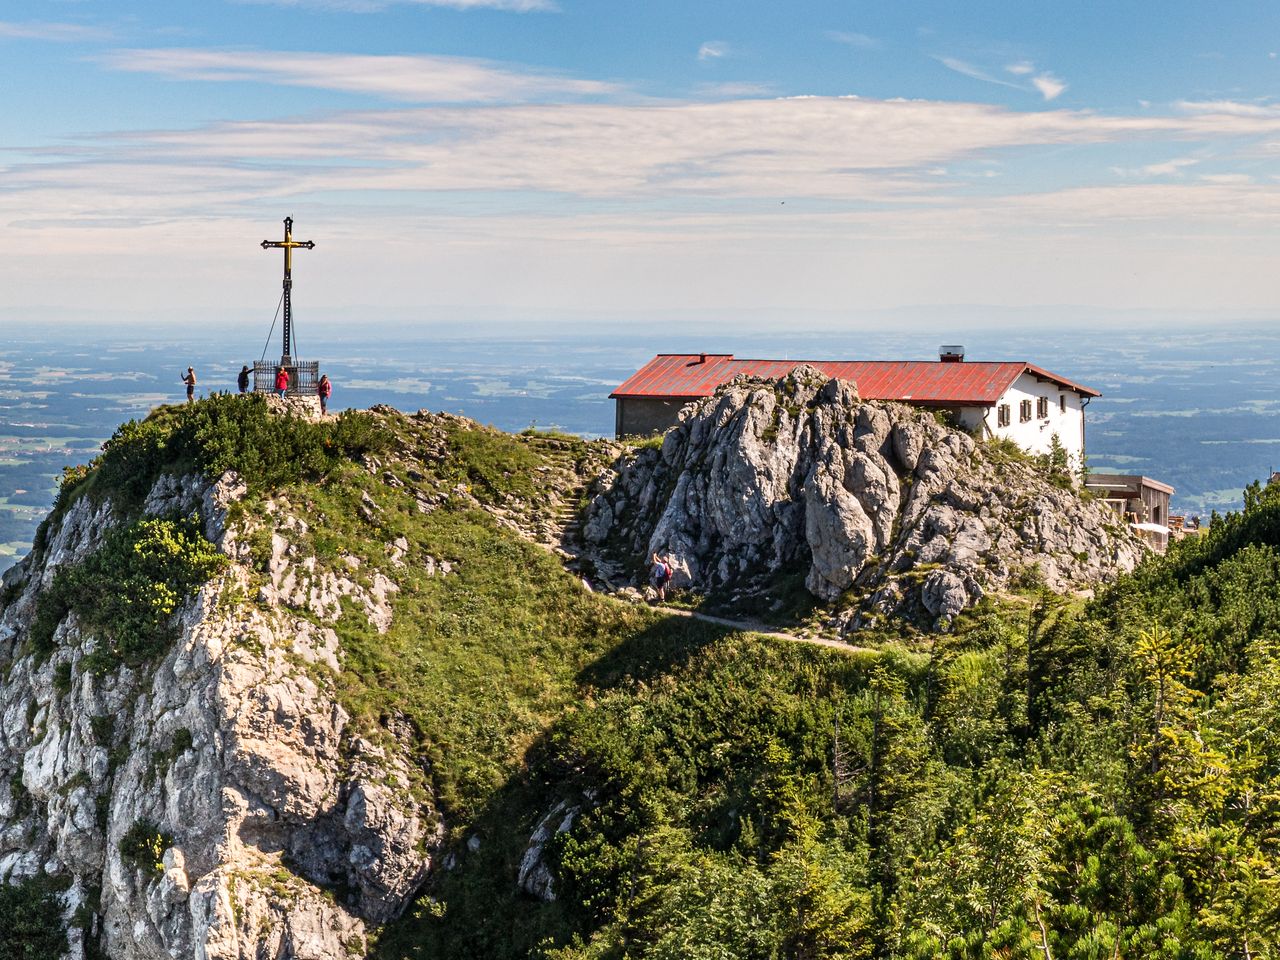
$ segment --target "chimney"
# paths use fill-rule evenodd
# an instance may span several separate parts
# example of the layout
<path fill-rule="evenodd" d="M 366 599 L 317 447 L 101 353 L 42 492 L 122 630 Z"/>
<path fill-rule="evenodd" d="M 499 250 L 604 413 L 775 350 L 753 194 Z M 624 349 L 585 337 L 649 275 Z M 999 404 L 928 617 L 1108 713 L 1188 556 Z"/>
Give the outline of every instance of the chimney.
<path fill-rule="evenodd" d="M 699 356 L 699 364 L 705 364 L 707 360 L 707 355 L 704 351 Z"/>
<path fill-rule="evenodd" d="M 940 361 L 946 363 L 952 363 L 963 362 L 965 355 L 965 348 L 961 345 L 943 345 L 939 348 L 940 356 Z"/>

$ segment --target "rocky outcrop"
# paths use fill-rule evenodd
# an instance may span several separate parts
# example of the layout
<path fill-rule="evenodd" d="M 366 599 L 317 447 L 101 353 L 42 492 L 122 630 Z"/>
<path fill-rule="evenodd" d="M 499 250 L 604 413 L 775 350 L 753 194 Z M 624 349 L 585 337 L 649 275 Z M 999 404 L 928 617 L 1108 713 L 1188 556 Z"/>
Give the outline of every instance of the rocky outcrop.
<path fill-rule="evenodd" d="M 584 519 L 583 534 L 608 568 L 660 551 L 673 561 L 675 586 L 730 599 L 769 590 L 786 574 L 803 571 L 806 589 L 824 601 L 842 600 L 843 625 L 862 625 L 889 615 L 941 626 L 988 591 L 1005 589 L 1021 578 L 1039 578 L 1059 592 L 1107 580 L 1135 565 L 1143 549 L 1110 511 L 1052 483 L 1045 473 L 1023 456 L 993 448 L 943 423 L 930 412 L 898 404 L 859 401 L 855 384 L 830 379 L 803 365 L 780 381 L 739 378 L 683 412 L 680 423 L 666 434 L 660 449 L 646 449 L 618 461 L 596 487 Z"/>
<path fill-rule="evenodd" d="M 420 776 L 392 733 L 376 744 L 354 729 L 333 690 L 344 657 L 332 624 L 345 604 L 364 611 L 374 629 L 386 630 L 396 585 L 383 573 L 349 567 L 347 573 L 320 570 L 293 547 L 306 522 L 283 499 L 270 500 L 266 514 L 232 521 L 229 511 L 246 489 L 232 473 L 213 483 L 195 476 L 160 478 L 146 498 L 144 512 L 157 515 L 196 513 L 207 535 L 228 559 L 227 570 L 177 609 L 168 651 L 144 668 L 119 665 L 105 671 L 92 658 L 99 641 L 70 613 L 57 625 L 52 653 L 36 656 L 26 642 L 32 618 L 58 570 L 85 561 L 118 519 L 111 501 L 82 496 L 51 522 L 41 547 L 5 578 L 8 599 L 0 624 L 0 883 L 44 873 L 66 879 L 66 916 L 91 916 L 88 928 L 72 927 L 72 957 L 83 957 L 86 933 L 115 960 L 189 957 L 212 960 L 286 957 L 334 960 L 364 955 L 367 925 L 396 917 L 422 882 L 443 829 Z M 129 837 L 151 838 L 160 862 L 128 856 Z M 270 558 L 254 559 L 253 540 L 270 543 Z"/>

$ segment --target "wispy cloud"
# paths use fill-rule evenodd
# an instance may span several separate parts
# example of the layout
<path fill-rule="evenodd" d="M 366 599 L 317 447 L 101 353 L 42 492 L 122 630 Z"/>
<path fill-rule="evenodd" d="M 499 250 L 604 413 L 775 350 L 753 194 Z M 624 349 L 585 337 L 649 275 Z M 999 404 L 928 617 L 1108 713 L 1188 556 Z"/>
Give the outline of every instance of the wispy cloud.
<path fill-rule="evenodd" d="M 827 38 L 835 42 L 859 49 L 869 49 L 879 46 L 880 41 L 876 38 L 860 32 L 831 30 L 826 33 Z"/>
<path fill-rule="evenodd" d="M 1237 117 L 1268 118 L 1280 117 L 1280 106 L 1267 103 L 1241 102 L 1226 100 L 1204 101 L 1183 101 L 1175 102 L 1175 107 L 1182 112 L 1196 114 L 1224 115 Z"/>
<path fill-rule="evenodd" d="M 1050 101 L 1056 98 L 1067 88 L 1067 84 L 1052 74 L 1046 72 L 1033 77 L 1031 81 L 1035 88 L 1039 91 L 1046 101 Z"/>
<path fill-rule="evenodd" d="M 1017 89 L 1022 89 L 1019 85 L 994 76 L 981 68 L 963 60 L 948 56 L 934 56 L 933 59 L 952 71 L 975 80 Z"/>
<path fill-rule="evenodd" d="M 955 57 L 936 55 L 932 58 L 954 72 L 975 80 L 1021 90 L 1036 89 L 1046 101 L 1053 100 L 1067 88 L 1067 84 L 1051 73 L 1046 71 L 1037 72 L 1037 66 L 1030 60 L 1021 60 L 1008 64 L 1004 68 L 1005 72 L 1016 77 L 1029 77 L 1030 88 L 1021 83 L 1011 82 L 982 67 Z"/>
<path fill-rule="evenodd" d="M 722 41 L 705 41 L 699 48 L 697 55 L 697 60 L 704 61 L 724 58 L 730 55 L 731 51 L 730 45 L 726 42 Z"/>
<path fill-rule="evenodd" d="M 111 34 L 105 29 L 78 24 L 51 22 L 24 22 L 0 21 L 0 38 L 27 39 L 56 42 L 77 42 L 106 40 Z"/>
<path fill-rule="evenodd" d="M 487 9 L 524 13 L 529 12 L 556 12 L 560 9 L 554 0 L 235 0 L 241 4 L 252 5 L 269 5 L 340 11 L 358 13 L 377 13 L 396 5 L 441 7 L 460 10 Z"/>
<path fill-rule="evenodd" d="M 562 97 L 594 97 L 618 92 L 614 85 L 474 59 L 438 56 L 370 56 L 337 54 L 172 48 L 116 50 L 99 58 L 112 69 L 129 72 L 154 74 L 177 80 L 225 82 L 258 82 L 366 94 L 391 100 L 413 102 L 510 102 Z"/>
<path fill-rule="evenodd" d="M 1181 176 L 1184 169 L 1200 164 L 1202 158 L 1194 157 L 1179 157 L 1164 161 L 1133 168 L 1113 167 L 1112 171 L 1121 176 L 1132 178 L 1166 177 Z"/>
<path fill-rule="evenodd" d="M 105 137 L 48 156 L 45 163 L 6 170 L 8 205 L 33 198 L 32 190 L 70 190 L 81 203 L 126 203 L 125 181 L 144 197 L 181 196 L 193 169 L 215 169 L 250 194 L 276 196 L 281 190 L 311 194 L 455 191 L 528 191 L 596 198 L 681 198 L 695 204 L 705 197 L 803 196 L 880 204 L 936 202 L 947 184 L 928 171 L 1022 146 L 1140 142 L 1280 132 L 1280 116 L 1266 121 L 1228 116 L 1169 118 L 1104 116 L 1082 111 L 1022 112 L 973 103 L 811 97 L 674 104 L 567 103 L 502 105 L 479 110 L 459 106 L 356 112 L 326 118 L 230 123 L 184 131 L 155 131 Z M 167 204 L 134 198 L 136 207 L 168 211 Z"/>
<path fill-rule="evenodd" d="M 773 95 L 777 91 L 774 84 L 762 82 L 742 81 L 738 82 L 711 83 L 699 85 L 697 91 L 700 96 L 708 98 L 728 98 L 739 99 Z"/>

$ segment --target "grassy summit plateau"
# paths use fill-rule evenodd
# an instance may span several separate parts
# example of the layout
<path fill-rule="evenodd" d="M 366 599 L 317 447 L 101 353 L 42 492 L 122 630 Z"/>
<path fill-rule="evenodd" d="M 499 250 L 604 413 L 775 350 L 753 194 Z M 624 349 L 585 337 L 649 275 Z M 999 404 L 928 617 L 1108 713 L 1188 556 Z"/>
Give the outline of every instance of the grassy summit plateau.
<path fill-rule="evenodd" d="M 504 434 L 455 417 L 379 409 L 316 422 L 270 413 L 260 400 L 217 397 L 123 426 L 93 466 L 72 471 L 27 563 L 8 578 L 0 646 L 0 709 L 16 721 L 0 750 L 0 957 L 55 956 L 66 942 L 115 957 L 150 957 L 203 936 L 209 957 L 251 957 L 282 928 L 301 938 L 308 916 L 343 929 L 292 955 L 397 958 L 830 958 L 863 957 L 1261 957 L 1280 951 L 1280 740 L 1274 720 L 1280 697 L 1280 493 L 1251 489 L 1246 508 L 1084 602 L 1034 588 L 983 599 L 938 636 L 884 626 L 859 632 L 850 652 L 763 638 L 593 593 L 543 544 L 615 452 L 610 445 L 557 436 Z M 225 760 L 248 735 L 239 719 L 268 690 L 339 706 L 341 735 L 314 749 L 334 794 L 317 797 L 313 826 L 290 812 L 288 790 L 270 811 L 243 815 L 232 839 L 205 846 L 175 798 L 217 770 L 224 797 L 267 795 L 272 770 Z M 342 847 L 355 872 L 324 875 L 307 856 L 359 820 L 356 794 L 418 827 L 411 849 L 392 849 L 392 832 L 364 816 L 360 844 L 387 843 L 372 859 L 419 863 L 395 917 L 377 916 L 376 870 Z M 205 726 L 181 693 L 206 678 L 226 701 Z M 227 914 L 203 926 L 202 893 L 217 878 Z M 207 486 L 234 472 L 241 482 L 217 512 Z M 95 825 L 64 828 L 81 808 Z"/>

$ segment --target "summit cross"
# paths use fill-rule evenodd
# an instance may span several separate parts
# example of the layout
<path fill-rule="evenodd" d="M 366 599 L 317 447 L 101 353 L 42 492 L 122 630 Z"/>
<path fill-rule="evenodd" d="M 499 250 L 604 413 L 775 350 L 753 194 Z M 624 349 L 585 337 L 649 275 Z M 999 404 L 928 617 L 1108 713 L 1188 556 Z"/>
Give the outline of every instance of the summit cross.
<path fill-rule="evenodd" d="M 295 241 L 292 236 L 292 217 L 284 218 L 284 241 L 261 241 L 262 249 L 284 248 L 283 306 L 283 347 L 281 361 L 282 365 L 288 365 L 292 358 L 292 345 L 291 286 L 292 253 L 295 248 L 312 249 L 316 244 L 312 241 Z"/>

